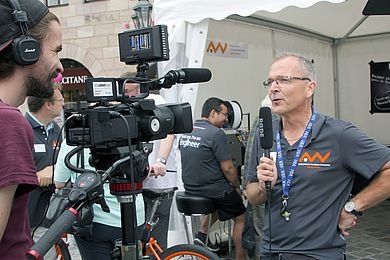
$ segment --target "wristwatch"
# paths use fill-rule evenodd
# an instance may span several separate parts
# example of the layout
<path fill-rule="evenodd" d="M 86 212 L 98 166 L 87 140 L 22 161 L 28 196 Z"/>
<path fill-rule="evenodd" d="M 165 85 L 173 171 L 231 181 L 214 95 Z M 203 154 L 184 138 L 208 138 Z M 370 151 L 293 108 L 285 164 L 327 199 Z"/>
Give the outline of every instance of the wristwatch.
<path fill-rule="evenodd" d="M 362 214 L 363 213 L 357 210 L 356 209 L 354 202 L 350 201 L 348 201 L 344 206 L 344 208 L 346 212 L 354 214 L 356 216 L 361 216 Z"/>
<path fill-rule="evenodd" d="M 165 165 L 166 165 L 167 162 L 166 159 L 165 159 L 161 157 L 160 157 L 156 159 L 156 161 L 161 163 Z"/>

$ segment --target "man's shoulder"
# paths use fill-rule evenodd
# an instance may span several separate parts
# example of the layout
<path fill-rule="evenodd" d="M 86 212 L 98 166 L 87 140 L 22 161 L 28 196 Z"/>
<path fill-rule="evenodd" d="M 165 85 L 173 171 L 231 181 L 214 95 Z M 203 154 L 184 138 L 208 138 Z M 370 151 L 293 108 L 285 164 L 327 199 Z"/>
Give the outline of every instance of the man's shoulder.
<path fill-rule="evenodd" d="M 338 128 L 343 128 L 347 126 L 351 126 L 352 125 L 350 122 L 340 119 L 335 118 L 325 115 L 319 114 L 319 122 L 325 126 L 331 128 L 340 129 Z"/>
<path fill-rule="evenodd" d="M 52 120 L 51 123 L 52 123 L 55 130 L 60 130 L 60 127 L 58 123 L 54 120 Z"/>
<path fill-rule="evenodd" d="M 5 105 L 1 105 L 2 103 L 0 102 L 0 117 L 2 120 L 2 122 L 12 122 L 12 124 L 13 125 L 16 123 L 21 122 L 24 124 L 26 121 L 25 117 L 23 115 L 19 109 Z M 7 125 L 11 125 L 11 124 L 4 124 Z"/>
<path fill-rule="evenodd" d="M 215 126 L 210 123 L 206 120 L 197 120 L 194 124 L 192 134 L 196 135 L 213 136 L 217 135 L 218 134 L 223 134 L 224 136 L 224 133 L 222 129 Z"/>
<path fill-rule="evenodd" d="M 20 110 L 18 108 L 12 107 L 0 101 L 0 112 L 2 116 L 8 116 L 6 115 L 18 117 L 22 116 L 22 114 Z"/>
<path fill-rule="evenodd" d="M 215 126 L 211 123 L 208 121 L 204 119 L 198 119 L 200 120 L 196 120 L 194 124 L 194 129 L 196 126 L 196 128 L 204 130 L 209 130 L 216 131 L 216 132 L 220 130 L 222 131 L 222 129 Z"/>

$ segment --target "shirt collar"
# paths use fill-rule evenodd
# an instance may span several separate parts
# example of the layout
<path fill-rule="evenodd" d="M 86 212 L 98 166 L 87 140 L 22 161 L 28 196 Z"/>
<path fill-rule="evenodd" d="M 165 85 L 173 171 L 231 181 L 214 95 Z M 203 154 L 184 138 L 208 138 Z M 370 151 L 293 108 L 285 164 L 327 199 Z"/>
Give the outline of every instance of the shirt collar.
<path fill-rule="evenodd" d="M 40 127 L 44 127 L 44 126 L 31 112 L 27 112 L 26 115 L 27 115 L 27 119 L 32 123 L 32 127 L 35 128 Z M 46 132 L 50 132 L 53 128 L 54 130 L 54 126 L 53 122 L 49 122 L 49 123 L 46 129 L 45 128 Z"/>

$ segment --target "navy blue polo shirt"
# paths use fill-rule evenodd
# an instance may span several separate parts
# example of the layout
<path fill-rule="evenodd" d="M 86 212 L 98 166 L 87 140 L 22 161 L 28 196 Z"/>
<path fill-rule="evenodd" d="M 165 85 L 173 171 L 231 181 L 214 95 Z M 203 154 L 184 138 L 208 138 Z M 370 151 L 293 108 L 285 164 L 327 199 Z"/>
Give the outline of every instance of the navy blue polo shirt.
<path fill-rule="evenodd" d="M 193 194 L 211 198 L 223 198 L 226 193 L 230 193 L 235 189 L 226 178 L 220 166 L 220 162 L 231 159 L 231 155 L 229 149 L 226 136 L 223 130 L 213 125 L 208 120 L 197 120 L 194 124 L 193 131 L 189 134 L 183 134 L 179 142 L 182 162 L 182 178 L 186 192 Z"/>
<path fill-rule="evenodd" d="M 272 251 L 276 253 L 281 252 L 303 254 L 319 259 L 343 259 L 346 243 L 338 228 L 339 216 L 342 208 L 349 197 L 355 176 L 360 175 L 366 178 L 370 178 L 382 168 L 390 159 L 390 149 L 376 142 L 350 123 L 332 118 L 319 114 L 313 126 L 312 132 L 308 137 L 297 166 L 289 193 L 288 210 L 291 214 L 287 223 L 280 213 L 282 205 L 282 187 L 279 166 L 278 170 L 278 178 L 271 194 L 272 247 Z M 252 154 L 246 174 L 249 182 L 257 182 L 256 167 L 263 152 L 259 143 L 259 133 L 257 129 Z M 288 173 L 294 158 L 299 142 L 290 146 L 285 138 L 281 135 L 281 145 L 285 168 Z M 263 239 L 261 246 L 262 253 L 266 255 L 268 251 L 269 233 L 269 219 L 264 217 Z M 281 121 L 274 121 L 274 142 L 272 151 L 276 151 L 275 133 L 281 129 Z M 268 217 L 268 206 L 264 215 Z"/>
<path fill-rule="evenodd" d="M 47 130 L 31 113 L 27 112 L 25 116 L 27 120 L 30 124 L 33 130 L 34 136 L 34 143 L 33 156 L 37 171 L 37 172 L 50 165 L 54 165 L 57 159 L 59 149 L 59 145 L 62 140 L 62 136 L 60 134 L 60 128 L 57 123 L 53 121 L 48 124 Z M 38 225 L 44 216 L 45 209 L 50 199 L 51 194 L 54 189 L 54 185 L 47 187 L 39 187 L 30 193 L 28 208 L 30 222 L 30 226 L 34 227 Z M 53 154 L 54 156 L 54 163 L 53 160 Z"/>

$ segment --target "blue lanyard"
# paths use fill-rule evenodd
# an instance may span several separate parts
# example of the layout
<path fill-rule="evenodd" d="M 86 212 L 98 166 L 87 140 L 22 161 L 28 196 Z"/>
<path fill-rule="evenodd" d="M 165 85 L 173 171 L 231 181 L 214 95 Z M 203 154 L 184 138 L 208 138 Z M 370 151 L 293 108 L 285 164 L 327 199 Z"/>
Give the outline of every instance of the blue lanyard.
<path fill-rule="evenodd" d="M 280 137 L 280 131 L 277 131 L 276 136 L 277 159 L 280 171 L 282 181 L 283 193 L 283 197 L 284 199 L 288 199 L 289 192 L 294 175 L 301 153 L 303 149 L 308 136 L 311 130 L 318 113 L 314 111 L 308 124 L 307 125 L 305 130 L 301 138 L 292 164 L 290 168 L 288 176 L 286 176 L 286 174 L 282 152 Z"/>

